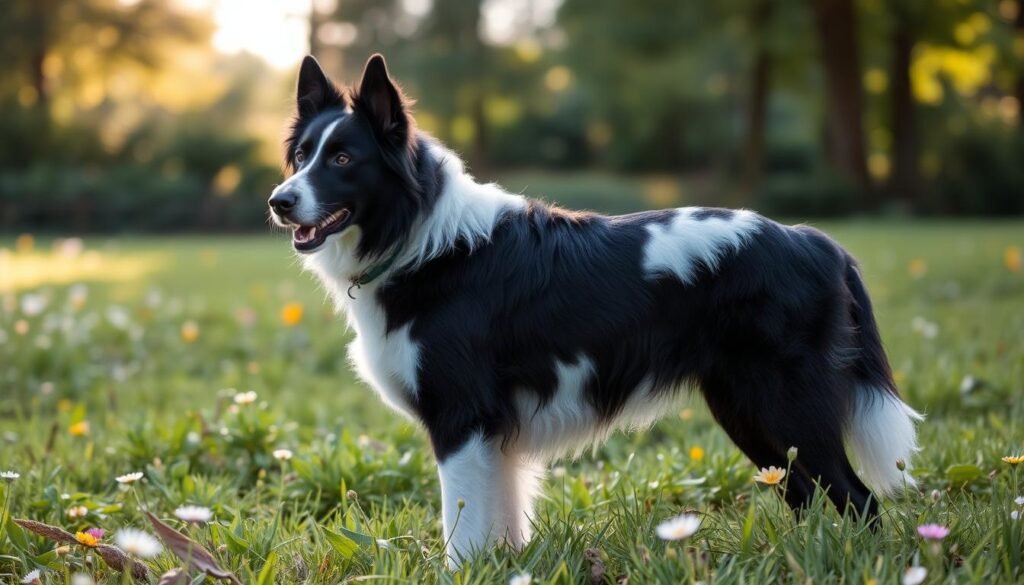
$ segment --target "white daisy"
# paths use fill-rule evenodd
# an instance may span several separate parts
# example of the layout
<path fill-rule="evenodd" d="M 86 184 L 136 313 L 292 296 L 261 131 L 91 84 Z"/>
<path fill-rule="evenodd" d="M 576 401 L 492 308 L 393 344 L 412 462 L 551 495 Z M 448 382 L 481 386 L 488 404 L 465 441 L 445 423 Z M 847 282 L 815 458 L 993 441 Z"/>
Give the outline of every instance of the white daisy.
<path fill-rule="evenodd" d="M 693 535 L 700 528 L 701 520 L 699 516 L 692 514 L 683 514 L 679 516 L 665 521 L 657 526 L 656 532 L 659 537 L 664 540 L 680 540 L 685 539 Z"/>
<path fill-rule="evenodd" d="M 188 505 L 177 508 L 174 512 L 175 516 L 184 521 L 192 523 L 205 523 L 210 521 L 213 516 L 213 512 L 207 507 Z"/>
<path fill-rule="evenodd" d="M 21 579 L 20 583 L 25 584 L 37 584 L 41 583 L 41 573 L 39 569 L 35 569 L 28 573 Z"/>
<path fill-rule="evenodd" d="M 86 574 L 82 573 L 77 573 L 72 576 L 70 584 L 73 585 L 95 585 L 95 582 L 92 577 Z"/>
<path fill-rule="evenodd" d="M 115 537 L 115 541 L 118 546 L 126 552 L 140 558 L 152 558 L 159 554 L 163 547 L 158 540 L 149 534 L 140 530 L 129 528 L 125 528 L 118 531 Z"/>
<path fill-rule="evenodd" d="M 140 480 L 144 476 L 143 472 L 132 472 L 119 476 L 115 478 L 118 483 L 123 484 L 130 484 Z"/>
<path fill-rule="evenodd" d="M 918 566 L 908 568 L 902 579 L 902 585 L 919 585 L 924 581 L 927 576 L 928 572 L 926 568 Z"/>
<path fill-rule="evenodd" d="M 256 392 L 252 391 L 246 392 L 241 392 L 234 395 L 233 399 L 235 403 L 239 405 L 243 405 L 250 404 L 256 401 L 257 397 Z"/>
<path fill-rule="evenodd" d="M 81 505 L 77 505 L 71 507 L 67 509 L 66 514 L 70 520 L 76 520 L 85 517 L 88 513 L 88 507 Z"/>
<path fill-rule="evenodd" d="M 528 573 L 523 573 L 512 577 L 509 582 L 509 585 L 530 585 L 532 582 L 532 576 Z"/>
<path fill-rule="evenodd" d="M 280 461 L 285 461 L 289 460 L 293 457 L 293 453 L 290 449 L 280 448 L 282 449 L 277 449 L 272 452 L 273 457 Z"/>
<path fill-rule="evenodd" d="M 12 482 L 20 478 L 20 473 L 10 470 L 6 471 L 0 471 L 0 479 L 8 482 Z"/>
<path fill-rule="evenodd" d="M 1024 496 L 1020 496 L 1016 498 L 1015 497 L 1014 503 L 1019 506 L 1024 506 Z M 0 473 L 0 476 L 2 476 L 2 473 Z"/>

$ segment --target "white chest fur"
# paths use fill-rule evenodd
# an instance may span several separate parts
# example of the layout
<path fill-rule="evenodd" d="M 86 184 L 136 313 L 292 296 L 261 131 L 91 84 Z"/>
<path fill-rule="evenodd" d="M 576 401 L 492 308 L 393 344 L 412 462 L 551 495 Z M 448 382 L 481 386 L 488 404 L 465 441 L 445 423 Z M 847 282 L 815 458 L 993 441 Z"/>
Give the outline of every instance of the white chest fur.
<path fill-rule="evenodd" d="M 411 405 L 417 393 L 417 373 L 419 361 L 419 346 L 410 337 L 411 322 L 392 332 L 387 332 L 384 312 L 364 287 L 356 299 L 346 305 L 350 324 L 357 336 L 348 347 L 349 357 L 358 376 L 374 388 L 388 405 L 409 418 L 413 416 Z"/>
<path fill-rule="evenodd" d="M 412 418 L 411 404 L 417 393 L 417 373 L 419 362 L 419 347 L 410 337 L 411 323 L 391 332 L 386 330 L 386 315 L 374 296 L 379 283 L 375 282 L 352 291 L 355 299 L 349 297 L 350 281 L 343 275 L 359 273 L 358 263 L 351 253 L 359 236 L 357 227 L 345 232 L 342 237 L 328 242 L 321 251 L 304 258 L 305 266 L 317 275 L 327 288 L 339 309 L 346 313 L 348 324 L 356 335 L 348 349 L 349 358 L 358 376 L 376 390 L 387 404 L 405 416 Z"/>

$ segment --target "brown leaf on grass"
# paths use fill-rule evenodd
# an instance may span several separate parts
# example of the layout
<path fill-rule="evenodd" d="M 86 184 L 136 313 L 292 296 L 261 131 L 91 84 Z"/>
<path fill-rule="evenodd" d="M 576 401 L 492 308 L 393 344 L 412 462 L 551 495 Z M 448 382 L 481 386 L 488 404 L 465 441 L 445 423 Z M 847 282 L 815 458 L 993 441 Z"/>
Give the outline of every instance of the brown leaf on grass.
<path fill-rule="evenodd" d="M 25 519 L 13 519 L 16 524 L 25 529 L 56 542 L 68 544 L 79 544 L 73 534 L 57 527 L 34 521 Z"/>
<path fill-rule="evenodd" d="M 100 544 L 93 548 L 93 549 L 104 561 L 108 566 L 123 573 L 130 565 L 132 577 L 139 580 L 144 580 L 148 581 L 150 577 L 148 568 L 145 564 L 128 556 L 126 553 L 116 546 L 105 544 Z"/>
<path fill-rule="evenodd" d="M 138 579 L 148 580 L 149 576 L 148 568 L 144 564 L 137 562 L 132 562 L 126 554 L 114 545 L 100 544 L 91 548 L 104 560 L 107 565 L 116 570 L 123 572 L 127 566 L 131 565 L 132 576 Z M 27 530 L 56 542 L 66 544 L 80 544 L 75 536 L 61 528 L 30 520 L 22 519 L 14 519 L 15 523 Z"/>
<path fill-rule="evenodd" d="M 600 584 L 605 582 L 605 577 L 606 569 L 600 549 L 594 548 L 585 549 L 584 556 L 590 564 L 590 583 L 595 585 Z"/>
<path fill-rule="evenodd" d="M 156 585 L 184 585 L 189 582 L 187 574 L 180 568 L 175 568 L 168 571 L 161 576 Z"/>
<path fill-rule="evenodd" d="M 146 511 L 147 517 L 153 526 L 156 533 L 169 549 L 186 563 L 186 567 L 190 565 L 195 567 L 212 577 L 227 580 L 236 585 L 242 585 L 240 581 L 230 572 L 221 568 L 214 557 L 205 548 L 182 533 L 164 523 L 151 513 Z"/>

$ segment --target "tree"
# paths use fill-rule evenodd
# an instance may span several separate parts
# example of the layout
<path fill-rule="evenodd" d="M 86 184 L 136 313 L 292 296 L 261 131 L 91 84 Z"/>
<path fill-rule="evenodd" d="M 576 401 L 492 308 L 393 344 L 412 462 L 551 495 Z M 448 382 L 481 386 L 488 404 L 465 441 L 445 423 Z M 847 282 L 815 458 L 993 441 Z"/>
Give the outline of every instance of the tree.
<path fill-rule="evenodd" d="M 826 109 L 826 154 L 835 168 L 867 194 L 866 206 L 874 206 L 875 202 L 870 193 L 866 162 L 863 122 L 864 102 L 861 84 L 861 64 L 856 19 L 853 0 L 810 0 L 818 37 L 825 79 Z"/>
<path fill-rule="evenodd" d="M 207 32 L 201 20 L 187 15 L 168 3 L 157 0 L 141 0 L 133 4 L 122 3 L 114 0 L 13 0 L 0 23 L 0 54 L 6 67 L 12 67 L 21 74 L 9 77 L 18 85 L 26 82 L 31 90 L 27 95 L 22 87 L 1 89 L 20 91 L 23 103 L 33 102 L 45 110 L 55 89 L 48 68 L 63 67 L 62 83 L 66 85 L 80 83 L 88 76 L 104 75 L 128 61 L 148 67 L 155 67 L 161 62 L 164 50 L 171 41 L 197 42 Z M 85 55 L 94 68 L 93 72 L 74 70 L 76 61 L 85 60 Z"/>

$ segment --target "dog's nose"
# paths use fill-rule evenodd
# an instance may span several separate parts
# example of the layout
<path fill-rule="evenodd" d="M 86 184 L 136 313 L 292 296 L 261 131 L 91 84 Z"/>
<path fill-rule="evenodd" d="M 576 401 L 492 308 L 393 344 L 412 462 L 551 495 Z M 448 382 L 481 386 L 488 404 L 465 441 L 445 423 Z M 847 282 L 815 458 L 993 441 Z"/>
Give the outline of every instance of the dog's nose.
<path fill-rule="evenodd" d="M 272 195 L 268 201 L 269 206 L 278 214 L 283 214 L 292 210 L 296 205 L 298 201 L 298 196 L 294 191 L 286 190 Z"/>

